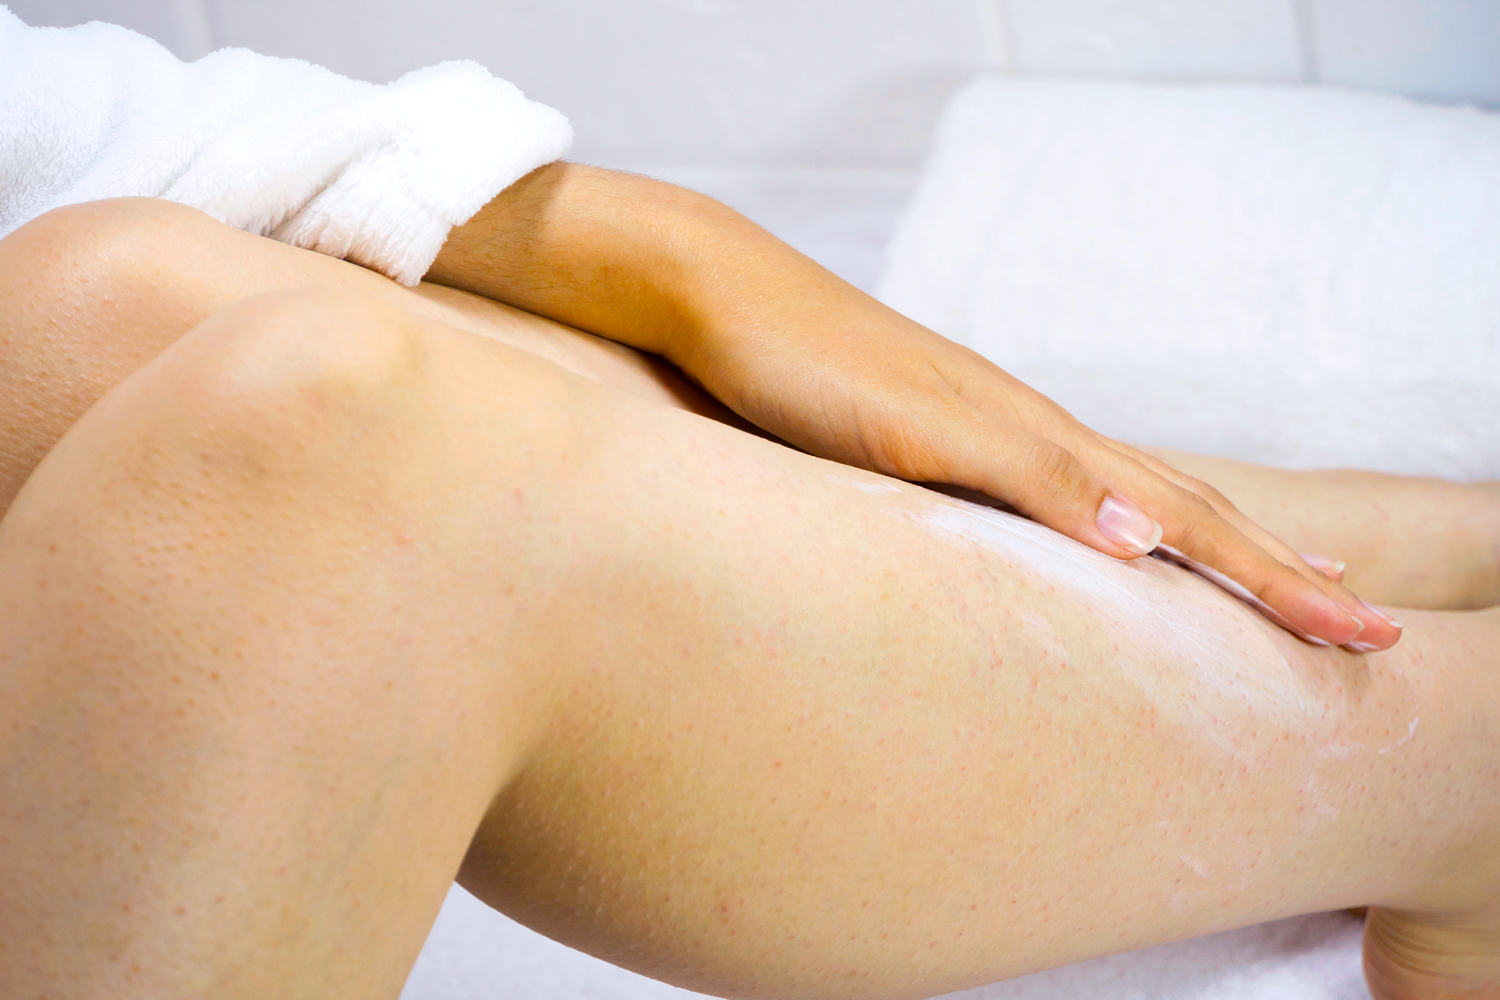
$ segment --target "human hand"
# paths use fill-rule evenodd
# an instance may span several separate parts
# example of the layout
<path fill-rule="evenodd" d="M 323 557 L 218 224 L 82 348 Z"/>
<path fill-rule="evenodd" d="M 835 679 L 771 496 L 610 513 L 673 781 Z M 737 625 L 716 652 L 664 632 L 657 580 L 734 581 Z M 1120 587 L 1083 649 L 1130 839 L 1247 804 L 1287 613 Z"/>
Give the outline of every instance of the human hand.
<path fill-rule="evenodd" d="M 1058 406 L 981 357 L 884 307 L 711 198 L 642 177 L 560 162 L 538 170 L 507 190 L 451 235 L 427 276 L 667 358 L 743 418 L 813 454 L 910 480 L 944 483 L 981 492 L 1101 552 L 1124 560 L 1139 557 L 1163 543 L 1186 564 L 1233 591 L 1237 587 L 1271 619 L 1311 641 L 1340 644 L 1360 652 L 1391 647 L 1400 629 L 1242 515 L 1215 490 L 1140 451 L 1092 432 Z"/>
<path fill-rule="evenodd" d="M 984 493 L 1092 548 L 1121 559 L 1133 559 L 1162 545 L 1174 561 L 1185 564 L 1247 600 L 1269 618 L 1310 641 L 1346 645 L 1359 652 L 1388 648 L 1400 638 L 1400 629 L 1338 584 L 1333 572 L 1321 571 L 1244 516 L 1216 490 L 1141 451 L 1091 431 L 1056 404 L 981 357 L 858 294 L 821 279 L 784 288 L 781 295 L 747 301 L 690 349 L 678 346 L 678 364 L 743 417 L 813 454 L 909 480 L 944 483 Z"/>

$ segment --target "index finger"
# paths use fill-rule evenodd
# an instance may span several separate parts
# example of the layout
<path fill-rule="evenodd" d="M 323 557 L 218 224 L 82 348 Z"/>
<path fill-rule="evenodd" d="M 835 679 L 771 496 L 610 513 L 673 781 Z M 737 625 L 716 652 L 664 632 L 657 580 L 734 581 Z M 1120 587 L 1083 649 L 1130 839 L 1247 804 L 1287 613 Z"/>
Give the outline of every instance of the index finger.
<path fill-rule="evenodd" d="M 1400 629 L 1340 585 L 1316 572 L 1288 547 L 1256 525 L 1250 529 L 1266 537 L 1266 546 L 1242 531 L 1201 494 L 1178 485 L 1131 456 L 1100 443 L 1081 449 L 1093 471 L 1113 489 L 1131 497 L 1163 526 L 1163 541 L 1173 552 L 1162 554 L 1199 573 L 1257 608 L 1271 620 L 1308 640 L 1344 646 L 1362 652 L 1388 648 L 1400 639 Z"/>

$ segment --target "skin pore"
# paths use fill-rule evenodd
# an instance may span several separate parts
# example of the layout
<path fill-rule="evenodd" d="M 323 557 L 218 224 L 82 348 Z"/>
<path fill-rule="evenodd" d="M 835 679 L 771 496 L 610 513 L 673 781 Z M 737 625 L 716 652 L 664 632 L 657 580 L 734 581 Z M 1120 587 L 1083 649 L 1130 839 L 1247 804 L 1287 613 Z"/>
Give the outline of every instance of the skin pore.
<path fill-rule="evenodd" d="M 1101 953 L 1309 910 L 1373 904 L 1382 1000 L 1493 995 L 1498 809 L 1492 751 L 1500 715 L 1495 614 L 1400 613 L 1410 633 L 1394 651 L 1367 657 L 1305 646 L 1195 577 L 1149 559 L 1123 565 L 1021 521 L 783 447 L 667 405 L 695 393 L 624 350 L 447 291 L 414 296 L 337 268 L 337 294 L 235 302 L 259 288 L 200 293 L 233 269 L 208 267 L 164 288 L 198 329 L 169 336 L 54 449 L 0 525 L 0 670 L 15 694 L 0 711 L 4 851 L 15 865 L 0 900 L 0 979 L 9 994 L 394 996 L 451 875 L 518 918 L 587 950 L 687 986 L 738 996 L 922 996 Z M 145 352 L 155 329 L 124 321 L 73 333 Z M 247 270 L 302 289 L 315 280 L 297 259 Z M 1468 993 L 1412 986 L 1418 959 Z M 78 310 L 118 308 L 117 298 L 69 297 Z"/>

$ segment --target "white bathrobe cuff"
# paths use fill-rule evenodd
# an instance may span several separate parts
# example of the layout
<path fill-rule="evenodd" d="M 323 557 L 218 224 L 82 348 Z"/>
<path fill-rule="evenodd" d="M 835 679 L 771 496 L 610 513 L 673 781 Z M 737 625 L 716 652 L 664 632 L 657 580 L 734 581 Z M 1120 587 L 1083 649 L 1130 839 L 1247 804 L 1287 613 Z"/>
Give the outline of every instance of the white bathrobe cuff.
<path fill-rule="evenodd" d="M 411 286 L 425 274 L 451 229 L 520 177 L 567 154 L 572 130 L 561 113 L 525 99 L 518 89 L 471 62 L 450 62 L 411 73 L 386 86 L 358 82 L 304 62 L 228 48 L 186 65 L 150 39 L 120 27 L 96 22 L 71 29 L 31 28 L 0 6 L 0 206 L 0 237 L 53 207 L 117 196 L 156 196 L 195 207 L 236 228 L 360 263 Z"/>

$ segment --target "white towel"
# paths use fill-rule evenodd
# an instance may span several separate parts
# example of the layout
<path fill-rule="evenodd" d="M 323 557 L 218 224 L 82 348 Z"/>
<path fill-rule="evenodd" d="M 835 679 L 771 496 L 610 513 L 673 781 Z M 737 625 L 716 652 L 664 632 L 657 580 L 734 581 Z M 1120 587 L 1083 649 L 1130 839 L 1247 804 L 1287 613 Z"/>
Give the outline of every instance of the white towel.
<path fill-rule="evenodd" d="M 949 111 L 916 197 L 893 242 L 881 293 L 887 303 L 984 354 L 1097 429 L 1120 438 L 1294 467 L 1347 466 L 1458 478 L 1500 478 L 1500 167 L 1500 116 L 1469 109 L 1423 105 L 1395 97 L 1331 89 L 1275 86 L 1171 86 L 1102 82 L 985 79 L 962 92 Z"/>
<path fill-rule="evenodd" d="M 151 195 L 193 206 L 237 228 L 356 262 L 412 286 L 425 274 L 451 227 L 467 219 L 496 194 L 535 168 L 565 155 L 573 140 L 570 126 L 560 113 L 525 99 L 518 89 L 471 62 L 450 62 L 411 73 L 384 87 L 352 80 L 308 63 L 228 48 L 186 65 L 154 41 L 126 29 L 97 22 L 66 29 L 29 27 L 0 6 L 0 237 L 53 207 L 110 197 Z"/>
<path fill-rule="evenodd" d="M 1360 955 L 1361 921 L 1342 911 L 1286 920 L 1098 959 L 945 996 L 942 1000 L 1371 1000 L 1363 979 Z M 402 995 L 402 1000 L 536 1000 L 698 1000 L 702 995 L 641 977 L 548 940 L 488 908 L 455 885 Z"/>

